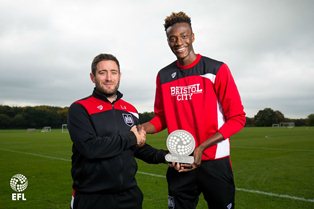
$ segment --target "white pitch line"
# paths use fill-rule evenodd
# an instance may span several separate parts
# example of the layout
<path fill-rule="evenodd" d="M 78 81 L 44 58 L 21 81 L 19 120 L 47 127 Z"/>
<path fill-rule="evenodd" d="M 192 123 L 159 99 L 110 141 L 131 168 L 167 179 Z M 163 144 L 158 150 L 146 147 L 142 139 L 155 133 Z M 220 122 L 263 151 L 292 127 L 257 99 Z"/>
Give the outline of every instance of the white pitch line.
<path fill-rule="evenodd" d="M 260 194 L 268 196 L 283 198 L 297 200 L 307 202 L 313 202 L 314 204 L 314 199 L 307 199 L 302 197 L 298 197 L 284 194 L 278 194 L 269 192 L 265 192 L 256 190 L 253 190 L 241 188 L 236 188 L 237 191 L 239 191 L 251 193 Z"/>
<path fill-rule="evenodd" d="M 238 191 L 257 194 L 268 196 L 281 198 L 295 200 L 306 202 L 310 202 L 314 203 L 314 199 L 307 199 L 303 197 L 299 197 L 283 194 L 278 194 L 274 193 L 248 189 L 242 188 L 238 188 L 237 186 L 236 190 Z M 8 149 L 6 149 L 0 148 L 0 150 L 15 153 L 29 155 L 44 158 L 54 160 L 59 160 L 68 162 L 72 161 L 69 159 L 63 158 L 46 155 L 34 153 L 25 152 Z M 159 178 L 167 178 L 163 175 L 139 171 L 137 173 L 139 174 L 151 176 Z"/>
<path fill-rule="evenodd" d="M 147 175 L 160 178 L 166 178 L 166 176 L 152 173 L 145 172 L 139 171 L 137 171 L 137 173 L 145 175 Z"/>
<path fill-rule="evenodd" d="M 285 151 L 300 152 L 314 152 L 314 150 L 304 149 L 295 149 L 279 148 L 275 148 L 265 147 L 261 147 L 245 146 L 231 146 L 231 148 L 253 149 L 263 150 L 274 151 Z"/>
<path fill-rule="evenodd" d="M 28 155 L 40 157 L 54 160 L 58 160 L 70 162 L 72 161 L 69 159 L 57 157 L 50 156 L 41 154 L 33 153 L 19 151 L 7 149 L 0 148 L 0 150 L 5 151 L 11 152 L 15 153 Z"/>

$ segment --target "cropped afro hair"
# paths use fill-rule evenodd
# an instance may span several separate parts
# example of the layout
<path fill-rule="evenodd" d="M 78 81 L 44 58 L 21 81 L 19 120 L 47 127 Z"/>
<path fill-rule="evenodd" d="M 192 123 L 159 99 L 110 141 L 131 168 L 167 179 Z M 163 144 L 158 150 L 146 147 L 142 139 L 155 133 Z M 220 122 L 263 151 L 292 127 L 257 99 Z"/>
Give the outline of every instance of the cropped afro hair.
<path fill-rule="evenodd" d="M 177 13 L 173 12 L 169 17 L 168 15 L 165 19 L 165 23 L 164 24 L 165 30 L 167 30 L 167 28 L 177 23 L 188 23 L 191 27 L 191 18 L 183 12 L 181 11 Z"/>

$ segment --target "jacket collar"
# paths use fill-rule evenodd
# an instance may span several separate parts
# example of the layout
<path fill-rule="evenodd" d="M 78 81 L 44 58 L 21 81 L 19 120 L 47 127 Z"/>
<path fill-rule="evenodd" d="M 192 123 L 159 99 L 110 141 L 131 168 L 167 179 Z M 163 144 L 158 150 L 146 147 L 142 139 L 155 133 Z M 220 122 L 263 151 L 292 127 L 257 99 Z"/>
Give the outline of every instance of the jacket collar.
<path fill-rule="evenodd" d="M 181 69 L 186 70 L 184 69 L 189 69 L 197 65 L 199 62 L 202 56 L 200 54 L 196 54 L 196 59 L 191 63 L 187 65 L 181 65 L 177 60 L 176 63 L 177 67 L 179 67 Z"/>
<path fill-rule="evenodd" d="M 111 102 L 107 99 L 106 95 L 95 88 L 94 89 L 92 95 L 97 98 L 104 101 L 109 102 Z M 115 101 L 113 103 L 117 101 L 123 97 L 123 94 L 121 92 L 117 91 L 117 97 Z"/>

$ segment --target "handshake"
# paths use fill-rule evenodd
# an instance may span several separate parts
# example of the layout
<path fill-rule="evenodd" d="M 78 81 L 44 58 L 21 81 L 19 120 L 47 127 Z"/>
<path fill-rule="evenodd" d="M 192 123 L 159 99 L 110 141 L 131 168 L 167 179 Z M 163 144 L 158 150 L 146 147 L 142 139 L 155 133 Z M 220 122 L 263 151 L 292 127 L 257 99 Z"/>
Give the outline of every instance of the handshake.
<path fill-rule="evenodd" d="M 146 141 L 146 131 L 145 131 L 143 126 L 141 125 L 136 125 L 138 126 L 133 126 L 130 131 L 134 133 L 136 137 L 137 141 L 137 146 L 140 147 L 144 146 L 144 145 Z"/>

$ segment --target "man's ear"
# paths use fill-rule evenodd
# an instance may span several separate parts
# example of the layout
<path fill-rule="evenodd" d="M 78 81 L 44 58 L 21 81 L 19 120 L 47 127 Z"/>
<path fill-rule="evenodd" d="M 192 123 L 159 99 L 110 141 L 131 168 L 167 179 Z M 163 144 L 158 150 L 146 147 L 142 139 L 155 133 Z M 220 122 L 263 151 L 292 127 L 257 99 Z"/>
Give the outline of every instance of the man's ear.
<path fill-rule="evenodd" d="M 192 44 L 194 42 L 195 38 L 194 33 L 192 33 Z"/>
<path fill-rule="evenodd" d="M 95 77 L 92 72 L 91 74 L 90 72 L 90 78 L 93 83 L 95 83 Z"/>

